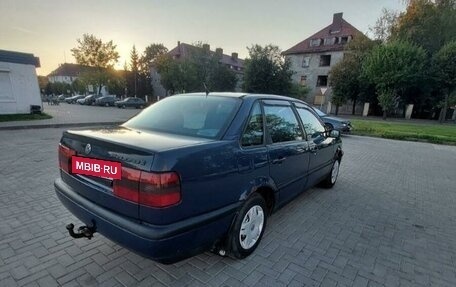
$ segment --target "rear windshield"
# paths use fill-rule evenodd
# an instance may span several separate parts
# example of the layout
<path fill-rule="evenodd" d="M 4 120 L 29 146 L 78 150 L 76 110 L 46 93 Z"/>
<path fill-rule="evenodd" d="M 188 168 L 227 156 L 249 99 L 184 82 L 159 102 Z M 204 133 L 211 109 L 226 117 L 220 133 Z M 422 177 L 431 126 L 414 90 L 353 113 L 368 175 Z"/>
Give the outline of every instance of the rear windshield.
<path fill-rule="evenodd" d="M 181 135 L 214 139 L 220 137 L 231 122 L 240 105 L 241 100 L 237 98 L 210 96 L 203 96 L 193 95 L 191 96 L 172 96 L 164 99 L 156 103 L 125 123 L 124 126 L 136 129 L 163 132 Z"/>

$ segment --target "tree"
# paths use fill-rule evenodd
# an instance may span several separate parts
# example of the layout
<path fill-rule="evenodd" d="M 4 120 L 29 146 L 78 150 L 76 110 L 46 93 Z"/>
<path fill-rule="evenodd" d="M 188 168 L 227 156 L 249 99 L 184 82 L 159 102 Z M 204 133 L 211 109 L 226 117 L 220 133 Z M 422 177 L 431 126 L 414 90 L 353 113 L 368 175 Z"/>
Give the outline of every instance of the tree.
<path fill-rule="evenodd" d="M 384 120 L 386 117 L 387 113 L 391 108 L 391 103 L 398 95 L 398 99 L 405 94 L 407 90 L 415 88 L 419 86 L 424 77 L 424 72 L 426 64 L 426 54 L 423 49 L 407 42 L 397 41 L 375 47 L 368 55 L 363 63 L 362 72 L 366 78 L 376 87 L 379 102 L 382 107 Z"/>
<path fill-rule="evenodd" d="M 160 74 L 161 78 L 161 83 L 165 88 L 167 90 L 171 92 L 171 94 L 187 92 L 191 92 L 201 90 L 200 86 L 198 83 L 198 77 L 195 65 L 189 60 L 178 61 L 168 56 L 162 56 L 157 63 L 157 69 Z"/>
<path fill-rule="evenodd" d="M 169 50 L 162 44 L 150 44 L 150 45 L 146 47 L 139 61 L 140 71 L 140 73 L 147 74 L 151 75 L 150 74 L 150 67 L 153 62 L 159 57 L 166 54 Z"/>
<path fill-rule="evenodd" d="M 409 0 L 406 11 L 399 16 L 397 22 L 392 28 L 392 39 L 406 41 L 413 43 L 422 47 L 431 55 L 438 51 L 444 44 L 452 40 L 456 40 L 456 0 L 438 0 L 434 1 L 428 0 Z"/>
<path fill-rule="evenodd" d="M 234 91 L 236 86 L 237 80 L 235 73 L 230 70 L 225 66 L 218 63 L 215 63 L 211 69 L 210 73 L 208 78 L 207 85 L 210 91 Z"/>
<path fill-rule="evenodd" d="M 364 100 L 370 101 L 369 97 L 370 90 L 369 84 L 362 77 L 362 63 L 371 50 L 380 42 L 378 41 L 371 41 L 368 37 L 360 35 L 352 40 L 347 46 L 345 55 L 342 61 L 333 66 L 329 75 L 329 80 L 333 90 L 333 95 L 331 101 L 336 107 L 336 116 L 338 113 L 338 108 L 349 100 L 352 100 L 352 114 L 354 114 L 356 105 L 361 96 Z"/>
<path fill-rule="evenodd" d="M 433 60 L 433 64 L 437 83 L 438 83 L 445 95 L 439 119 L 440 123 L 444 121 L 446 117 L 446 113 L 448 108 L 450 95 L 456 91 L 456 39 L 444 45 L 435 55 Z"/>
<path fill-rule="evenodd" d="M 78 94 L 85 94 L 87 90 L 87 88 L 85 84 L 82 80 L 78 79 L 75 79 L 71 84 L 73 92 L 77 93 Z"/>
<path fill-rule="evenodd" d="M 134 96 L 137 97 L 137 85 L 139 66 L 139 56 L 136 50 L 135 46 L 134 44 L 131 52 L 130 55 L 130 63 L 131 69 L 133 76 L 133 88 L 132 86 L 134 92 Z"/>
<path fill-rule="evenodd" d="M 294 83 L 292 85 L 289 93 L 288 96 L 302 100 L 306 100 L 306 99 L 309 94 L 311 90 L 308 86 Z"/>
<path fill-rule="evenodd" d="M 152 81 L 150 72 L 150 68 L 153 62 L 157 60 L 157 58 L 161 56 L 166 54 L 169 50 L 162 44 L 151 44 L 146 47 L 138 62 L 139 66 L 138 77 L 137 84 L 138 82 L 138 94 L 142 96 L 145 95 L 153 95 Z"/>
<path fill-rule="evenodd" d="M 108 79 L 107 73 L 107 69 L 113 68 L 113 67 L 118 60 L 119 56 L 118 52 L 116 50 L 116 45 L 111 41 L 104 43 L 93 35 L 89 34 L 84 34 L 82 39 L 77 39 L 78 47 L 71 49 L 72 53 L 78 64 L 84 65 L 97 68 L 87 76 L 89 76 L 93 78 L 92 82 L 98 86 L 98 93 L 100 93 L 102 86 L 106 84 Z"/>
<path fill-rule="evenodd" d="M 49 81 L 47 77 L 45 76 L 40 76 L 36 77 L 38 78 L 38 83 L 40 91 L 41 92 L 43 92 L 45 90 L 47 85 L 48 85 Z"/>
<path fill-rule="evenodd" d="M 333 90 L 333 94 L 331 102 L 336 105 L 336 115 L 338 115 L 338 110 L 340 106 L 346 103 L 349 99 L 353 99 L 353 105 L 356 106 L 356 100 L 360 92 L 360 88 L 359 77 L 361 73 L 361 63 L 357 60 L 355 56 L 347 56 L 341 61 L 334 65 L 329 75 L 329 80 Z"/>
<path fill-rule="evenodd" d="M 370 31 L 373 35 L 375 39 L 383 43 L 385 43 L 390 39 L 393 27 L 397 25 L 399 14 L 398 16 L 398 12 L 384 8 L 382 10 L 382 14 L 377 20 L 374 26 L 369 28 Z"/>
<path fill-rule="evenodd" d="M 167 55 L 159 55 L 155 60 L 155 65 L 160 75 L 162 84 L 166 89 L 172 93 L 191 92 L 204 91 L 206 86 L 211 91 L 234 91 L 236 86 L 237 78 L 234 72 L 221 63 L 219 55 L 201 47 L 196 47 L 190 50 L 187 59 L 173 59 Z"/>
<path fill-rule="evenodd" d="M 109 78 L 107 82 L 107 88 L 110 94 L 113 94 L 119 97 L 123 95 L 125 91 L 126 81 L 123 74 L 123 71 L 118 71 L 111 69 L 109 72 Z"/>
<path fill-rule="evenodd" d="M 273 45 L 268 45 L 263 47 L 259 45 L 254 45 L 248 49 L 249 51 L 249 57 L 245 62 L 244 84 L 246 92 L 276 94 L 287 94 L 291 91 L 292 85 L 291 77 L 293 73 L 290 68 L 291 66 L 291 62 L 283 57 L 279 48 Z"/>

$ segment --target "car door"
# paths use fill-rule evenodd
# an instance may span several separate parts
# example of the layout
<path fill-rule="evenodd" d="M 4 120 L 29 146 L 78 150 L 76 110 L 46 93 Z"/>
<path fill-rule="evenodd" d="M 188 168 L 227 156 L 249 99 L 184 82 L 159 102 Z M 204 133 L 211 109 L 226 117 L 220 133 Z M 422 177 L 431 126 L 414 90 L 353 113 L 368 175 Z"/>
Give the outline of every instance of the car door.
<path fill-rule="evenodd" d="M 307 178 L 307 171 L 309 163 L 309 154 L 308 143 L 304 140 L 304 133 L 300 125 L 294 109 L 289 101 L 275 100 L 264 100 L 263 105 L 267 130 L 267 145 L 269 157 L 270 175 L 279 190 L 279 205 L 284 204 L 301 192 L 302 192 L 305 186 Z"/>
<path fill-rule="evenodd" d="M 312 110 L 303 104 L 296 103 L 295 106 L 306 133 L 306 139 L 311 153 L 309 163 L 309 177 L 307 183 L 307 187 L 313 186 L 329 173 L 334 159 L 336 139 L 328 136 L 324 125 Z"/>

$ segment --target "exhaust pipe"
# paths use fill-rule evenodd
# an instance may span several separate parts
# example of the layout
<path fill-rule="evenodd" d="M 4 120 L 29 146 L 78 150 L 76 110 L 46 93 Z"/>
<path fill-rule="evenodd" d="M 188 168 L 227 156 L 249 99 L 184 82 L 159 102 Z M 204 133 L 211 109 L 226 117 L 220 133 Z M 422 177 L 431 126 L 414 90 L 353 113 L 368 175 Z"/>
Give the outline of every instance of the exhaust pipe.
<path fill-rule="evenodd" d="M 74 224 L 71 223 L 66 226 L 66 228 L 68 231 L 70 236 L 76 239 L 81 238 L 86 238 L 90 240 L 93 236 L 93 235 L 96 231 L 96 227 L 94 222 L 92 220 L 93 226 L 80 226 L 77 230 L 77 232 L 74 232 Z"/>

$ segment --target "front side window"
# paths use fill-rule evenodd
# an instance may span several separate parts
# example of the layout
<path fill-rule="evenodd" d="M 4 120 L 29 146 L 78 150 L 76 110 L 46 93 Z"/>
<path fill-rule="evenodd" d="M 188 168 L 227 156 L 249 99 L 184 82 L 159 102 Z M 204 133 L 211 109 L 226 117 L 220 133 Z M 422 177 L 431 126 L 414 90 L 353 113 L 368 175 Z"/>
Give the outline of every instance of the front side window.
<path fill-rule="evenodd" d="M 297 119 L 293 111 L 291 106 L 270 106 L 266 105 L 264 108 L 266 120 L 267 128 L 269 132 L 271 139 L 273 143 L 300 140 L 303 138 L 302 132 Z"/>
<path fill-rule="evenodd" d="M 307 135 L 307 140 L 311 140 L 323 135 L 325 131 L 325 128 L 313 113 L 312 113 L 308 110 L 304 108 L 297 108 L 297 110 L 302 122 Z"/>
<path fill-rule="evenodd" d="M 260 105 L 257 101 L 254 106 L 252 110 L 245 130 L 242 136 L 241 141 L 242 146 L 246 147 L 250 146 L 263 145 L 263 137 L 264 133 L 263 126 L 263 117 Z"/>

